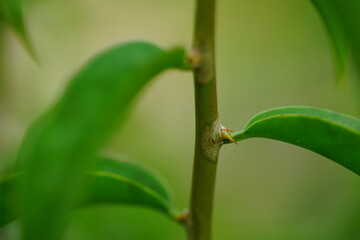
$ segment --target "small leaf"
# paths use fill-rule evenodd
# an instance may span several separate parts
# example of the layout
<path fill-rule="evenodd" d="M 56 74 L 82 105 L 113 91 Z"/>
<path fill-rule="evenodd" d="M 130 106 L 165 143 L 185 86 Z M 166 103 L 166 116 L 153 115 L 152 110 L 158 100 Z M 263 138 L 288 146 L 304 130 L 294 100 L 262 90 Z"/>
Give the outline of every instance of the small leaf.
<path fill-rule="evenodd" d="M 102 157 L 98 159 L 98 166 L 92 171 L 86 173 L 87 182 L 86 183 L 87 189 L 82 200 L 77 208 L 84 208 L 95 205 L 108 204 L 134 204 L 140 206 L 148 207 L 159 210 L 175 220 L 175 211 L 172 207 L 172 203 L 167 189 L 159 179 L 147 170 L 135 164 L 124 162 Z M 0 178 L 0 227 L 1 227 L 17 218 L 9 212 L 11 204 L 10 193 L 15 185 L 15 181 L 19 181 L 22 176 L 21 174 L 13 174 Z"/>
<path fill-rule="evenodd" d="M 353 1 L 325 0 L 311 0 L 318 11 L 324 22 L 332 40 L 336 55 L 338 64 L 339 73 L 338 77 L 343 77 L 346 70 L 349 54 L 354 56 L 357 63 L 356 69 L 360 72 L 360 24 L 359 26 L 360 18 L 360 1 L 355 0 Z"/>
<path fill-rule="evenodd" d="M 28 130 L 17 157 L 17 165 L 29 171 L 24 179 L 22 189 L 22 195 L 18 196 L 22 208 L 24 240 L 35 240 L 42 239 L 53 240 L 61 238 L 67 223 L 68 216 L 75 203 L 81 196 L 83 177 L 80 173 L 92 169 L 96 160 L 95 156 L 100 148 L 114 132 L 125 117 L 131 102 L 144 86 L 156 75 L 162 71 L 175 67 L 184 68 L 185 56 L 183 49 L 176 49 L 166 52 L 151 44 L 143 42 L 134 42 L 112 48 L 99 55 L 83 68 L 70 82 L 61 99 Z"/>
<path fill-rule="evenodd" d="M 0 23 L 2 22 L 10 26 L 18 35 L 22 41 L 24 45 L 25 48 L 31 56 L 35 61 L 38 61 L 36 57 L 35 52 L 31 43 L 30 42 L 25 26 L 24 21 L 22 7 L 23 0 L 0 0 Z"/>
<path fill-rule="evenodd" d="M 237 141 L 243 140 L 248 138 L 259 137 L 277 140 L 289 143 L 308 149 L 324 156 L 334 161 L 359 175 L 360 175 L 360 120 L 356 118 L 327 110 L 309 107 L 283 107 L 269 110 L 261 113 L 253 117 L 246 125 L 243 130 L 229 135 Z"/>

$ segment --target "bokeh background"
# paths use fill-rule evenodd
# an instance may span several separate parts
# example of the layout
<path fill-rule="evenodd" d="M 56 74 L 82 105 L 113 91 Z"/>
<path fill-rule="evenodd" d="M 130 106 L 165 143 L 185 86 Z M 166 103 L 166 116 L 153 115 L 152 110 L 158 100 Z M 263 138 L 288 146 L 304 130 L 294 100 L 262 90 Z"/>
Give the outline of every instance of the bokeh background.
<path fill-rule="evenodd" d="M 13 32 L 5 28 L 1 41 L 0 123 L 0 173 L 5 172 L 16 153 L 17 148 L 26 129 L 32 121 L 55 101 L 72 75 L 94 54 L 112 45 L 131 40 L 148 40 L 164 47 L 183 46 L 189 49 L 191 45 L 194 8 L 194 0 L 46 0 L 34 0 L 25 5 L 26 20 L 31 38 L 41 63 L 37 64 L 30 58 Z M 325 108 L 359 117 L 360 94 L 349 70 L 348 80 L 336 84 L 332 49 L 325 29 L 318 14 L 308 0 L 289 1 L 285 0 L 218 0 L 217 39 L 217 70 L 220 119 L 226 127 L 236 130 L 240 130 L 250 117 L 259 112 L 273 107 L 291 105 L 306 105 Z M 215 240 L 320 240 L 352 240 L 360 238 L 360 179 L 355 174 L 316 154 L 288 144 L 264 139 L 250 139 L 237 145 L 223 146 L 219 162 L 215 199 L 213 229 Z M 188 205 L 191 181 L 194 138 L 194 101 L 192 77 L 190 73 L 171 71 L 160 76 L 143 92 L 125 125 L 114 136 L 103 149 L 104 153 L 116 156 L 125 156 L 158 172 L 168 183 L 172 190 L 175 203 L 180 209 Z M 74 213 L 66 240 L 120 240 L 159 239 L 184 240 L 186 236 L 182 228 L 157 211 L 131 206 L 99 206 Z M 18 239 L 18 225 L 15 221 L 0 232 L 0 240 Z"/>

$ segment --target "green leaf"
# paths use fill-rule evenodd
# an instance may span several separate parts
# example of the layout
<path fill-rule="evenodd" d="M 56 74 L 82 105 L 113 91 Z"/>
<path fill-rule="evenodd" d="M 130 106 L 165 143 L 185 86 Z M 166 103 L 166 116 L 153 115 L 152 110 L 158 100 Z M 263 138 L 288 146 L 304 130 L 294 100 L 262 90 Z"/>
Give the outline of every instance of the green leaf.
<path fill-rule="evenodd" d="M 24 240 L 46 239 L 51 240 L 60 239 L 66 226 L 69 213 L 80 197 L 84 179 L 80 173 L 92 169 L 96 161 L 95 155 L 114 132 L 125 117 L 131 102 L 140 91 L 155 75 L 167 69 L 177 67 L 183 69 L 187 67 L 184 63 L 185 55 L 183 49 L 177 49 L 167 52 L 151 44 L 143 42 L 134 42 L 112 48 L 100 54 L 87 64 L 70 82 L 65 92 L 58 102 L 37 121 L 33 124 L 27 133 L 20 149 L 17 159 L 18 166 L 29 171 L 22 184 L 22 195 L 18 196 L 22 208 Z"/>
<path fill-rule="evenodd" d="M 37 61 L 37 60 L 32 44 L 31 44 L 25 27 L 23 15 L 22 6 L 23 0 L 0 0 L 0 23 L 4 23 L 10 26 L 18 35 L 22 41 L 24 45 L 24 46 L 28 52 L 35 61 Z"/>
<path fill-rule="evenodd" d="M 172 202 L 169 195 L 169 192 L 162 182 L 154 174 L 139 166 L 131 163 L 118 161 L 113 159 L 103 157 L 98 159 L 98 166 L 93 170 L 86 173 L 86 182 L 87 190 L 78 207 L 79 208 L 84 208 L 95 205 L 108 204 L 134 204 L 140 206 L 149 207 L 161 211 L 174 220 L 176 215 L 172 206 Z M 15 182 L 19 180 L 23 174 L 12 174 L 0 178 L 0 228 L 18 217 L 9 212 L 11 204 L 11 192 L 16 185 Z"/>
<path fill-rule="evenodd" d="M 322 155 L 330 159 L 347 168 L 360 176 L 360 120 L 356 118 L 327 110 L 309 107 L 283 107 L 273 109 L 260 113 L 252 118 L 241 131 L 229 135 L 235 140 L 238 141 L 250 138 L 257 137 L 267 138 L 281 141 L 293 144 L 305 148 Z"/>
<path fill-rule="evenodd" d="M 343 26 L 341 18 L 337 13 L 335 6 L 330 1 L 316 0 L 312 0 L 312 1 L 319 13 L 323 20 L 333 44 L 336 62 L 337 70 L 337 79 L 343 78 L 346 71 L 347 64 L 348 60 L 349 44 L 347 39 L 346 32 Z"/>
<path fill-rule="evenodd" d="M 349 53 L 354 56 L 357 63 L 356 69 L 360 71 L 359 63 L 360 65 L 360 14 L 359 16 L 360 8 L 360 1 L 355 0 L 351 1 L 327 0 L 310 0 L 314 5 L 320 14 L 326 26 L 334 46 L 335 54 L 337 58 L 339 73 L 338 77 L 343 77 L 347 64 L 349 56 Z"/>
<path fill-rule="evenodd" d="M 85 196 L 82 205 L 87 205 L 117 203 L 125 203 L 134 204 L 151 207 L 161 211 L 173 218 L 176 216 L 176 212 L 173 208 L 169 192 L 163 183 L 154 175 L 140 166 L 126 162 L 117 161 L 107 158 L 100 158 L 97 169 L 88 173 L 89 177 L 88 182 L 89 190 Z"/>
<path fill-rule="evenodd" d="M 19 178 L 22 175 L 18 173 L 13 173 L 15 174 L 11 174 L 1 177 L 0 180 L 0 227 L 1 227 L 17 218 L 17 215 L 12 212 L 12 192 L 14 189 L 15 183 Z"/>

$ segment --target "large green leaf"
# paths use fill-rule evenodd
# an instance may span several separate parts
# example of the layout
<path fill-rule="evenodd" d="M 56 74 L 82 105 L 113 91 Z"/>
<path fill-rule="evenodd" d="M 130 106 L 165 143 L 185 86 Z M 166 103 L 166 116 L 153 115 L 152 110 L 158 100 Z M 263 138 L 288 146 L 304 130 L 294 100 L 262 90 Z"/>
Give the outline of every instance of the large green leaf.
<path fill-rule="evenodd" d="M 237 141 L 257 137 L 267 138 L 281 141 L 293 144 L 310 150 L 320 154 L 334 161 L 359 175 L 360 175 L 360 119 L 323 109 L 308 107 L 284 107 L 272 109 L 261 113 L 252 118 L 241 131 L 229 135 Z"/>
<path fill-rule="evenodd" d="M 18 196 L 22 212 L 24 240 L 46 239 L 50 240 L 61 239 L 69 214 L 75 203 L 80 197 L 84 179 L 80 173 L 92 169 L 96 160 L 95 155 L 124 119 L 130 104 L 139 91 L 156 75 L 163 70 L 174 67 L 185 68 L 185 55 L 183 49 L 177 49 L 167 52 L 151 44 L 143 42 L 134 42 L 112 48 L 100 54 L 91 61 L 72 79 L 60 100 L 45 114 L 31 126 L 24 139 L 17 158 L 17 162 L 21 169 L 27 169 L 28 173 L 22 182 L 22 195 Z"/>
<path fill-rule="evenodd" d="M 31 43 L 30 42 L 25 26 L 24 21 L 22 9 L 22 4 L 23 0 L 0 0 L 0 23 L 3 23 L 9 25 L 18 35 L 21 39 L 26 49 L 32 57 L 36 60 L 37 60 Z"/>
<path fill-rule="evenodd" d="M 311 0 L 320 14 L 327 28 L 333 43 L 341 76 L 344 72 L 348 61 L 349 52 L 354 55 L 356 62 L 356 67 L 360 72 L 360 24 L 359 26 L 360 18 L 360 1 L 356 0 Z"/>
<path fill-rule="evenodd" d="M 87 178 L 85 195 L 79 204 L 81 208 L 97 205 L 106 204 L 133 204 L 156 209 L 164 213 L 175 220 L 176 214 L 172 206 L 172 202 L 169 195 L 169 192 L 162 182 L 153 174 L 142 167 L 128 162 L 114 160 L 109 158 L 99 158 L 97 167 L 93 170 L 86 173 Z M 22 174 L 11 174 L 0 179 L 0 228 L 16 218 L 16 215 L 9 212 L 11 204 L 11 192 L 16 185 L 15 182 L 21 178 Z"/>

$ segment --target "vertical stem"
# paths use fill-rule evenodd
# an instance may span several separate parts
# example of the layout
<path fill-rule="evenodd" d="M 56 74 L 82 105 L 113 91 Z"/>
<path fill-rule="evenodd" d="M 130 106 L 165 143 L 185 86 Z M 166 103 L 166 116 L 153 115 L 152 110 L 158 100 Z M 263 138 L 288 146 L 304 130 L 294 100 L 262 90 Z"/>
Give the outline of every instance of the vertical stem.
<path fill-rule="evenodd" d="M 216 0 L 197 0 L 196 13 L 195 32 L 193 46 L 193 54 L 192 59 L 195 66 L 194 74 L 196 119 L 196 130 L 195 149 L 193 177 L 189 217 L 187 222 L 188 232 L 188 238 L 191 240 L 211 240 L 211 221 L 213 200 L 216 172 L 218 156 L 221 144 L 220 133 L 220 124 L 218 120 L 217 101 L 216 88 L 214 48 L 215 12 L 215 4 Z"/>

